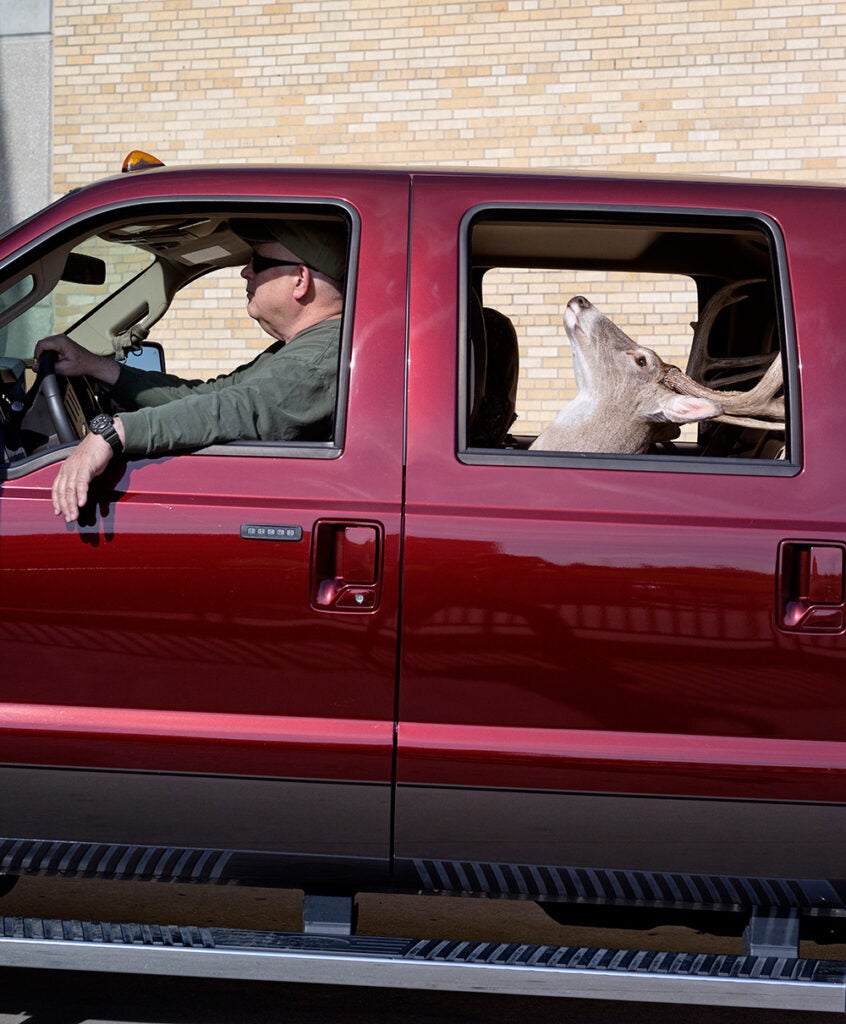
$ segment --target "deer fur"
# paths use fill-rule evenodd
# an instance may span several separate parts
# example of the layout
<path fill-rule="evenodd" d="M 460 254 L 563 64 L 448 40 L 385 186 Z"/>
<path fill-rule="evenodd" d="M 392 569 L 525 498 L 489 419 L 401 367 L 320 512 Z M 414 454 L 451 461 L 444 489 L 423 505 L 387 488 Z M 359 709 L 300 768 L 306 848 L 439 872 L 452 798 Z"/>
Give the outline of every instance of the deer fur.
<path fill-rule="evenodd" d="M 678 436 L 680 424 L 714 418 L 723 412 L 717 391 L 706 394 L 687 394 L 667 387 L 664 381 L 671 368 L 652 350 L 638 345 L 582 295 L 568 301 L 563 321 L 573 350 L 574 370 L 578 392 L 530 446 L 533 450 L 635 454 L 645 452 L 652 444 Z"/>

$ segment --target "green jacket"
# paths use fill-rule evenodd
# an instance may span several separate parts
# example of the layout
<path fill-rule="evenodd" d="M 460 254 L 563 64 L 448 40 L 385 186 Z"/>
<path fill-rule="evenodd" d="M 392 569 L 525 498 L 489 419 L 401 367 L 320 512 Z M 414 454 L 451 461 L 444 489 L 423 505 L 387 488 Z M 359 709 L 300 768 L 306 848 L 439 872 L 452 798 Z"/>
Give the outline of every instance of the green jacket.
<path fill-rule="evenodd" d="M 123 366 L 111 394 L 120 405 L 132 411 L 119 413 L 126 434 L 125 449 L 128 454 L 148 455 L 236 440 L 328 440 L 332 438 L 339 360 L 340 318 L 334 318 L 305 329 L 287 343 L 276 342 L 250 363 L 210 381 L 186 380 L 173 375 Z"/>

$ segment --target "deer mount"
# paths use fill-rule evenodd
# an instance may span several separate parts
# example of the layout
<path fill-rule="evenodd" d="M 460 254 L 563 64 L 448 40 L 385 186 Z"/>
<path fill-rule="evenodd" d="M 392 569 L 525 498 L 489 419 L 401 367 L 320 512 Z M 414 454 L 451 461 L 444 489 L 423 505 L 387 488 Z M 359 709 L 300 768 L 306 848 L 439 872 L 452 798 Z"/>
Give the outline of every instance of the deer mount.
<path fill-rule="evenodd" d="M 678 437 L 680 424 L 707 421 L 770 431 L 783 431 L 785 420 L 784 398 L 776 397 L 783 384 L 781 359 L 779 355 L 716 359 L 708 356 L 708 339 L 719 311 L 745 297 L 737 292 L 754 281 L 740 281 L 718 291 L 706 305 L 695 328 L 689 373 L 663 361 L 654 350 L 638 345 L 582 295 L 570 299 L 564 312 L 564 324 L 572 347 L 577 396 L 567 403 L 531 445 L 531 450 L 632 454 L 646 453 L 653 445 Z M 696 378 L 706 366 L 733 371 L 726 380 L 735 384 L 763 374 L 750 390 L 727 390 L 709 387 Z"/>

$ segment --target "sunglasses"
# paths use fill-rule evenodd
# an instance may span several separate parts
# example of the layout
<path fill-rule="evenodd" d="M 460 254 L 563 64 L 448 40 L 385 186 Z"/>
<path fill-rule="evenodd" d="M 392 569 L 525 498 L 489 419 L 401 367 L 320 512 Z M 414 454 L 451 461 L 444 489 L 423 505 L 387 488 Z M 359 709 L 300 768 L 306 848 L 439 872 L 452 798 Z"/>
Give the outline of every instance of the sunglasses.
<path fill-rule="evenodd" d="M 252 269 L 255 274 L 259 274 L 266 270 L 280 266 L 297 266 L 304 265 L 302 261 L 282 260 L 264 256 L 254 252 L 248 264 Z"/>

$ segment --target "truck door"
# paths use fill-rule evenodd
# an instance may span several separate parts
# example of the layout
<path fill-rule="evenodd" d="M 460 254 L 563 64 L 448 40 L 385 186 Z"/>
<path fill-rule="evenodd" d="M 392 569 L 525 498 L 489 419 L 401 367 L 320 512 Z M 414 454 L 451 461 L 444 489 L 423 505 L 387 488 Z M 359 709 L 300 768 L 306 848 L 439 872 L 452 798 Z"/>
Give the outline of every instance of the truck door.
<path fill-rule="evenodd" d="M 349 226 L 351 249 L 343 322 L 338 401 L 333 437 L 312 443 L 237 443 L 122 463 L 97 485 L 87 516 L 70 528 L 52 514 L 49 491 L 64 449 L 8 462 L 0 495 L 3 668 L 0 686 L 3 806 L 0 835 L 29 868 L 81 865 L 91 871 L 220 878 L 292 877 L 299 884 L 343 879 L 351 857 L 359 878 L 384 872 L 388 864 L 397 631 L 403 403 L 407 183 L 402 178 L 256 174 L 204 176 L 168 194 L 165 171 L 155 184 L 136 179 L 109 186 L 109 196 L 72 199 L 47 218 L 28 232 L 33 239 L 13 267 L 32 266 L 22 280 L 40 288 L 40 270 L 72 230 L 79 237 L 161 239 L 163 253 L 184 252 L 184 262 L 225 259 L 227 217 L 341 217 Z M 203 309 L 221 302 L 205 278 L 187 305 Z M 200 350 L 208 327 L 202 314 L 188 325 Z M 234 264 L 235 313 L 243 309 L 243 287 Z M 169 348 L 168 317 L 151 334 Z M 175 266 L 162 265 L 162 291 Z M 136 246 L 147 256 L 156 246 L 141 241 Z M 260 334 L 245 316 L 243 330 Z"/>
<path fill-rule="evenodd" d="M 842 797 L 843 525 L 839 467 L 815 465 L 809 437 L 820 446 L 821 405 L 805 415 L 804 453 L 799 429 L 796 343 L 837 336 L 812 277 L 797 266 L 794 281 L 815 313 L 805 328 L 791 319 L 784 239 L 768 206 L 755 215 L 754 195 L 661 184 L 422 176 L 414 182 L 407 485 L 396 837 L 398 863 L 410 882 L 434 889 L 492 891 L 563 899 L 674 898 L 663 882 L 672 872 L 836 878 L 844 826 Z M 674 438 L 662 435 L 642 454 L 600 447 L 570 453 L 529 450 L 530 442 L 565 402 L 570 350 L 562 318 L 569 299 L 582 293 L 639 341 L 684 368 L 692 331 L 706 300 L 726 284 L 737 286 L 731 308 L 723 306 L 700 353 L 719 383 L 724 362 L 758 376 L 773 358 L 783 360 L 788 410 L 787 431 L 693 426 Z M 796 232 L 827 231 L 824 213 L 787 202 L 778 212 Z M 519 350 L 519 385 L 511 377 L 503 312 L 514 326 Z M 714 900 L 700 884 L 677 898 Z"/>

